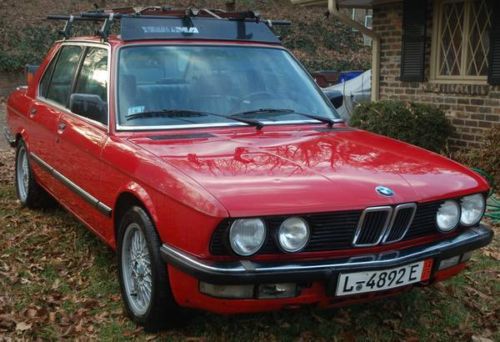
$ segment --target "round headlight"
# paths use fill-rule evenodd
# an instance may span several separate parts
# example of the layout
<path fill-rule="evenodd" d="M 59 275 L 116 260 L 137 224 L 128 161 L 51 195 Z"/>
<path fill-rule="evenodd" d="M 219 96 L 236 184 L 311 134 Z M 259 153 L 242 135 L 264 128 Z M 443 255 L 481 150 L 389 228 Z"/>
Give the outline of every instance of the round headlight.
<path fill-rule="evenodd" d="M 442 204 L 437 213 L 436 219 L 437 225 L 440 231 L 444 232 L 448 232 L 454 229 L 458 225 L 460 218 L 460 206 L 456 201 L 452 200 L 447 200 Z"/>
<path fill-rule="evenodd" d="M 241 256 L 249 256 L 254 254 L 261 248 L 265 241 L 266 235 L 266 227 L 264 222 L 260 219 L 236 219 L 231 226 L 229 234 L 229 240 L 231 247 L 235 253 Z"/>
<path fill-rule="evenodd" d="M 476 195 L 467 196 L 461 199 L 461 213 L 460 224 L 467 226 L 471 226 L 477 224 L 481 219 L 484 213 L 485 207 L 485 200 L 483 195 L 479 194 L 474 194 Z"/>
<path fill-rule="evenodd" d="M 287 252 L 295 252 L 299 251 L 304 248 L 308 241 L 310 233 L 308 225 L 306 221 L 301 218 L 297 217 L 290 217 L 281 224 L 279 229 L 278 236 L 279 243 L 282 249 Z"/>

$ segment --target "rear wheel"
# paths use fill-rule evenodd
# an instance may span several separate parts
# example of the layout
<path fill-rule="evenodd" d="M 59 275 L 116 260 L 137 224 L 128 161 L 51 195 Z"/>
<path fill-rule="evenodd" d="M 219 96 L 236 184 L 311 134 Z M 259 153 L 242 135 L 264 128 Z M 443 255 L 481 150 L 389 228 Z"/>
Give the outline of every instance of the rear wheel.
<path fill-rule="evenodd" d="M 154 332 L 181 324 L 183 320 L 182 310 L 176 303 L 171 292 L 168 278 L 167 267 L 161 258 L 160 253 L 161 243 L 151 220 L 142 207 L 134 206 L 122 218 L 118 234 L 118 264 L 122 296 L 128 315 L 138 324 L 144 326 L 145 331 Z"/>
<path fill-rule="evenodd" d="M 29 159 L 29 153 L 23 140 L 20 140 L 17 144 L 15 166 L 15 180 L 17 196 L 22 205 L 31 208 L 44 208 L 53 206 L 54 201 L 51 197 L 36 181 L 30 166 Z"/>

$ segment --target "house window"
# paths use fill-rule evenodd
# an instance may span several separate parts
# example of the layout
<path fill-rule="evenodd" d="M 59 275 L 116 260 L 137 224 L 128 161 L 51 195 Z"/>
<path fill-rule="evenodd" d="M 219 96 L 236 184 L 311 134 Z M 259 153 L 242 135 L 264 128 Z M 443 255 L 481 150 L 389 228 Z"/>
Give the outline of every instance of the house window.
<path fill-rule="evenodd" d="M 447 80 L 486 81 L 488 73 L 488 57 L 490 40 L 491 18 L 492 12 L 487 0 L 441 0 L 436 2 L 435 12 L 433 43 L 433 63 L 431 71 L 435 80 Z"/>

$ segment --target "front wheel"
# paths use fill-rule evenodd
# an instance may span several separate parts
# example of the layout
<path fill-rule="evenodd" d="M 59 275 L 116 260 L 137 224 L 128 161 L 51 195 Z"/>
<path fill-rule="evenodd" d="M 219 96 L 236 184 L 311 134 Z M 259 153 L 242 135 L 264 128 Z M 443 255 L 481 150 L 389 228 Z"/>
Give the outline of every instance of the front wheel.
<path fill-rule="evenodd" d="M 17 196 L 21 204 L 29 208 L 44 208 L 53 206 L 54 202 L 48 193 L 39 185 L 34 177 L 29 161 L 29 154 L 26 145 L 22 139 L 17 144 L 15 164 L 15 180 Z"/>
<path fill-rule="evenodd" d="M 122 296 L 127 313 L 137 324 L 142 325 L 147 332 L 154 332 L 178 325 L 183 322 L 181 308 L 176 304 L 170 289 L 166 264 L 162 260 L 160 254 L 161 243 L 154 226 L 147 213 L 141 207 L 133 206 L 122 218 L 118 234 L 118 266 Z"/>

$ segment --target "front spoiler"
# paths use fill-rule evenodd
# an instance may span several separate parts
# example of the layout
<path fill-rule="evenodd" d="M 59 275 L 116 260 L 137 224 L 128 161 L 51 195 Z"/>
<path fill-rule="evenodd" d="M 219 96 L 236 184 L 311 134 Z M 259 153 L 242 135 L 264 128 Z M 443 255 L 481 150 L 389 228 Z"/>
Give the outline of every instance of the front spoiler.
<path fill-rule="evenodd" d="M 441 260 L 465 253 L 485 246 L 491 242 L 493 237 L 493 232 L 487 225 L 482 224 L 477 227 L 471 228 L 452 238 L 428 244 L 401 250 L 386 251 L 382 253 L 343 258 L 325 260 L 305 261 L 270 262 L 258 262 L 247 260 L 228 262 L 217 262 L 200 259 L 166 244 L 161 247 L 161 254 L 164 261 L 178 269 L 200 280 L 214 284 L 248 284 L 286 282 L 307 282 L 315 280 L 328 280 L 340 272 L 351 272 L 392 268 L 426 259 L 433 258 L 435 267 Z"/>

